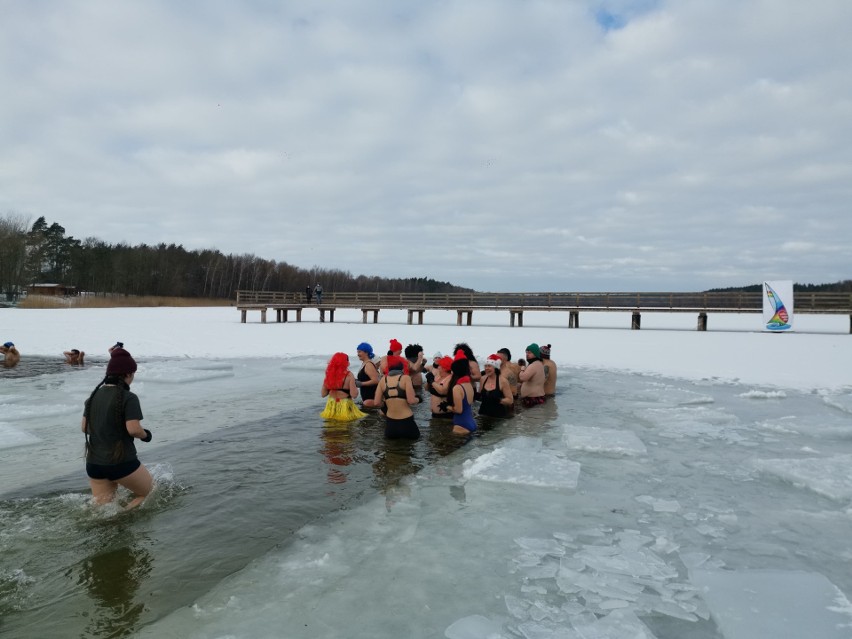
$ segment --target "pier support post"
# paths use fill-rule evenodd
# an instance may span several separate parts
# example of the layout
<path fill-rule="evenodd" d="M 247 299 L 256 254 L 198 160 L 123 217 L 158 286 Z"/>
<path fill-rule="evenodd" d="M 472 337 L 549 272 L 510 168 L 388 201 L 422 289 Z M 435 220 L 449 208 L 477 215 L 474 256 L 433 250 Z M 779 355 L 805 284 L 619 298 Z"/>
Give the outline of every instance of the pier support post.
<path fill-rule="evenodd" d="M 698 316 L 697 327 L 697 331 L 707 331 L 707 312 L 700 312 Z"/>
<path fill-rule="evenodd" d="M 264 308 L 262 309 L 261 310 L 261 321 L 262 323 L 266 323 L 267 308 Z"/>
<path fill-rule="evenodd" d="M 471 327 L 472 323 L 472 316 L 473 310 L 459 309 L 457 311 L 457 326 L 462 326 L 462 319 L 464 313 L 467 317 L 466 325 Z"/>
<path fill-rule="evenodd" d="M 641 314 L 638 310 L 634 310 L 632 314 L 631 327 L 632 330 L 639 330 L 641 327 Z"/>
<path fill-rule="evenodd" d="M 569 328 L 579 328 L 579 311 L 569 311 Z"/>
<path fill-rule="evenodd" d="M 510 310 L 510 326 L 514 328 L 516 319 L 517 317 L 517 322 L 519 327 L 523 327 L 523 311 L 517 310 Z"/>
<path fill-rule="evenodd" d="M 247 319 L 247 310 L 245 309 L 240 309 L 241 311 L 241 323 L 246 323 Z M 852 321 L 852 316 L 850 316 L 850 321 Z M 850 328 L 850 331 L 852 331 L 852 328 Z"/>

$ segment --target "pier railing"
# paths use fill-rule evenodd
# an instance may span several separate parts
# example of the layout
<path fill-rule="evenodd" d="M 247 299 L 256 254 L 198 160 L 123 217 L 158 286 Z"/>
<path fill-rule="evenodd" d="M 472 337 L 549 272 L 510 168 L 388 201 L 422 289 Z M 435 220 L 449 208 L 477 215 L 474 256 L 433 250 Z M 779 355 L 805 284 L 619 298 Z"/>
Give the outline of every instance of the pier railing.
<path fill-rule="evenodd" d="M 305 308 L 317 308 L 321 323 L 328 317 L 333 323 L 335 311 L 341 308 L 357 308 L 362 311 L 362 323 L 367 323 L 369 314 L 373 315 L 373 323 L 378 323 L 378 313 L 384 309 L 407 309 L 409 325 L 415 318 L 423 325 L 424 312 L 431 309 L 456 310 L 458 325 L 471 325 L 474 310 L 508 310 L 510 326 L 523 326 L 524 313 L 532 311 L 568 311 L 568 328 L 580 328 L 580 312 L 631 311 L 631 328 L 640 329 L 642 312 L 694 312 L 698 314 L 697 330 L 707 331 L 708 313 L 761 313 L 763 306 L 762 292 L 736 293 L 729 292 L 681 293 L 668 292 L 632 293 L 412 293 L 365 292 L 325 293 L 320 303 L 315 297 L 309 301 L 304 293 L 238 290 L 237 307 L 241 314 L 241 321 L 245 324 L 248 311 L 259 311 L 264 324 L 268 309 L 276 312 L 276 322 L 287 322 L 289 313 L 294 312 L 298 323 Z M 794 313 L 849 314 L 852 334 L 852 293 L 794 293 Z"/>
<path fill-rule="evenodd" d="M 685 293 L 681 292 L 636 292 L 490 293 L 404 293 L 382 292 L 330 292 L 323 295 L 322 306 L 343 308 L 371 308 L 457 309 L 461 308 L 502 310 L 521 309 L 550 310 L 652 311 L 685 312 L 705 311 L 724 312 L 762 312 L 763 294 L 759 292 L 732 293 L 728 292 Z M 794 311 L 806 313 L 852 313 L 852 293 L 819 293 L 794 293 Z M 316 306 L 316 297 L 308 302 L 303 292 L 282 292 L 238 290 L 237 307 L 262 306 L 272 308 L 279 306 Z"/>

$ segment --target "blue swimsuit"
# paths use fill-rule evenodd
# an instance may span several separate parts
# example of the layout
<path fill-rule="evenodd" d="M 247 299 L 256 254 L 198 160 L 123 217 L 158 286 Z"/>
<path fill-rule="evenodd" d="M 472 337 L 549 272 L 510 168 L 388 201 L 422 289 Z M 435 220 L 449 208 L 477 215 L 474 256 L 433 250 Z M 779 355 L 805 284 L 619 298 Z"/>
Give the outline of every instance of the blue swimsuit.
<path fill-rule="evenodd" d="M 463 393 L 463 409 L 461 413 L 453 413 L 453 425 L 462 427 L 471 432 L 477 431 L 477 427 L 471 406 L 467 399 L 467 394 Z"/>

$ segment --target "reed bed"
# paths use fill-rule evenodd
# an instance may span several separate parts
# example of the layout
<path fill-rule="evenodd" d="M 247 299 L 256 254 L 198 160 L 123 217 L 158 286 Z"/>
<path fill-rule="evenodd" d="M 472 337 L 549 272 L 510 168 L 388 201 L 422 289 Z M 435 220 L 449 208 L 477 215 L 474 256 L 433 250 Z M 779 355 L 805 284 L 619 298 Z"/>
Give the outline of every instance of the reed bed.
<path fill-rule="evenodd" d="M 88 308 L 156 307 L 195 307 L 228 306 L 233 305 L 233 301 L 221 299 L 173 297 L 161 296 L 137 296 L 109 295 L 105 296 L 85 295 L 70 297 L 59 297 L 36 295 L 29 295 L 18 303 L 18 308 L 31 309 Z"/>

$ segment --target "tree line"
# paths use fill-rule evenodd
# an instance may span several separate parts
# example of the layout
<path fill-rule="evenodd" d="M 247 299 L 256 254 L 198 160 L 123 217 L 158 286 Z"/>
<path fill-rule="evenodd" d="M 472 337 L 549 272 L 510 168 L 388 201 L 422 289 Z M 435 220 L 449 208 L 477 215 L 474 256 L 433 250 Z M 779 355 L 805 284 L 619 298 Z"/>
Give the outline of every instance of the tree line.
<path fill-rule="evenodd" d="M 327 292 L 465 292 L 471 290 L 428 278 L 386 278 L 363 275 L 354 276 L 348 271 L 315 267 L 307 270 L 281 261 L 265 259 L 249 254 L 224 254 L 215 249 L 189 250 L 178 244 L 132 245 L 124 243 L 111 244 L 93 237 L 80 240 L 66 234 L 66 229 L 56 222 L 49 224 L 42 215 L 30 227 L 26 218 L 15 213 L 0 217 L 0 291 L 10 298 L 16 297 L 31 284 L 48 283 L 74 287 L 80 292 L 108 295 L 139 295 L 234 299 L 238 289 L 269 291 L 303 291 L 306 287 L 321 283 Z"/>
<path fill-rule="evenodd" d="M 794 292 L 800 292 L 804 293 L 811 292 L 848 292 L 852 293 L 852 280 L 843 280 L 834 283 L 812 284 L 794 283 L 793 288 Z M 707 292 L 763 292 L 763 284 L 755 284 L 740 287 L 718 288 L 708 290 Z"/>

